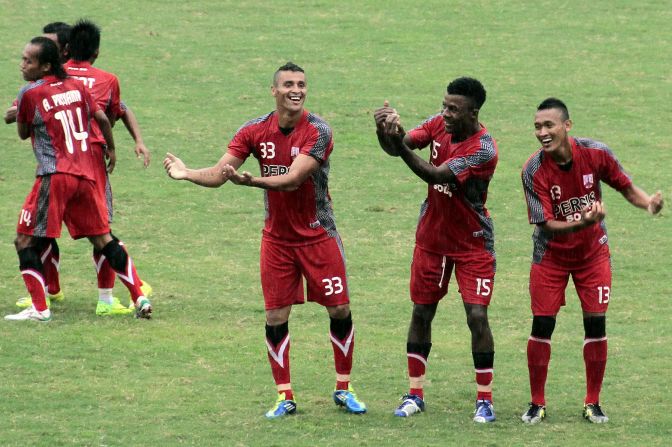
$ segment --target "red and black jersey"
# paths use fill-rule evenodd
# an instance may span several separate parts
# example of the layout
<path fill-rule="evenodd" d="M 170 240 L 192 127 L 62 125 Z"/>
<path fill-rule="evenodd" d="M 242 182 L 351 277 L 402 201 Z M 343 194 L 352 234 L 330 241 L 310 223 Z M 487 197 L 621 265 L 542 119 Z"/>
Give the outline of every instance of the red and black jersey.
<path fill-rule="evenodd" d="M 444 255 L 451 255 L 478 250 L 486 250 L 494 256 L 494 229 L 492 220 L 486 207 L 487 191 L 498 161 L 498 151 L 495 141 L 482 125 L 481 130 L 467 139 L 456 143 L 452 142 L 452 135 L 445 131 L 444 121 L 441 115 L 435 115 L 408 133 L 415 146 L 419 148 L 430 147 L 430 163 L 436 167 L 446 163 L 457 179 L 453 184 L 428 184 L 428 195 L 421 208 L 419 221 L 416 233 L 416 245 L 427 251 Z"/>
<path fill-rule="evenodd" d="M 527 203 L 529 222 L 533 224 L 540 224 L 552 220 L 569 222 L 581 219 L 581 209 L 602 199 L 601 180 L 620 192 L 633 183 L 610 149 L 603 143 L 585 138 L 571 138 L 572 160 L 568 167 L 561 167 L 541 149 L 534 153 L 525 164 L 522 171 L 522 181 Z M 573 233 L 550 236 L 543 232 L 538 225 L 535 229 L 533 236 L 534 247 L 533 262 L 538 263 L 545 258 L 559 265 L 567 267 L 579 266 L 588 261 L 596 261 L 595 256 L 608 256 L 606 224 L 602 221 Z"/>
<path fill-rule="evenodd" d="M 331 200 L 328 189 L 329 157 L 333 149 L 332 131 L 326 122 L 316 115 L 306 111 L 293 129 L 282 130 L 278 124 L 277 112 L 274 111 L 246 123 L 238 130 L 228 146 L 228 153 L 243 160 L 252 155 L 258 159 L 262 177 L 286 174 L 296 156 L 300 154 L 311 156 L 320 163 L 319 169 L 314 173 L 295 191 L 279 191 L 265 190 L 265 204 L 266 214 L 263 232 L 264 237 L 289 245 L 302 245 L 320 241 L 337 235 Z"/>
<path fill-rule="evenodd" d="M 58 172 L 71 174 L 93 180 L 93 159 L 91 155 L 90 135 L 92 118 L 97 108 L 89 93 L 79 81 L 70 78 L 60 79 L 53 76 L 47 76 L 35 82 L 28 84 L 21 89 L 18 96 L 17 122 L 31 124 L 31 138 L 38 165 L 36 175 L 41 176 Z"/>

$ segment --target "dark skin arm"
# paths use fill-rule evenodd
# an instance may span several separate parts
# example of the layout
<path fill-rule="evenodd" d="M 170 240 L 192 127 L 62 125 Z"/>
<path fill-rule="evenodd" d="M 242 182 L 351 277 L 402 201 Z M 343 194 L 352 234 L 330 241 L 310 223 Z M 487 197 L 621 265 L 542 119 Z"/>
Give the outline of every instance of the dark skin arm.
<path fill-rule="evenodd" d="M 381 147 L 389 149 L 392 152 L 398 154 L 412 171 L 425 182 L 429 184 L 438 184 L 453 183 L 457 180 L 455 176 L 446 163 L 437 167 L 432 165 L 414 153 L 409 144 L 412 144 L 409 136 L 405 134 L 404 130 L 400 124 L 399 115 L 395 113 L 389 113 L 381 123 L 377 120 L 377 133 Z M 383 114 L 382 111 L 379 116 Z"/>

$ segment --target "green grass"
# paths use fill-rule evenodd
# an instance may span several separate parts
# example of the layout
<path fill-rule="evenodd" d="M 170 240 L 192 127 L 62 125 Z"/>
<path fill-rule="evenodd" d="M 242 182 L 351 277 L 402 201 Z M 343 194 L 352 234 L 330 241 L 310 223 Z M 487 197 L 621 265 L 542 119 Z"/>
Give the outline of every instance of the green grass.
<path fill-rule="evenodd" d="M 672 45 L 672 11 L 666 1 L 470 2 L 466 1 L 274 2 L 200 1 L 196 2 L 0 1 L 0 104 L 9 105 L 22 83 L 17 65 L 23 46 L 46 22 L 89 17 L 103 26 L 103 42 L 98 66 L 116 73 L 121 79 L 123 98 L 135 111 L 154 159 L 146 171 L 132 155 L 132 141 L 117 128 L 118 166 L 113 176 L 116 210 L 114 232 L 125 240 L 142 276 L 155 287 L 153 321 L 95 318 L 96 283 L 88 243 L 62 238 L 62 281 L 67 297 L 48 325 L 0 323 L 0 445 L 106 445 L 484 445 L 665 445 L 672 434 L 669 375 L 671 361 L 669 254 L 672 247 L 667 211 L 655 219 L 631 207 L 614 191 L 605 193 L 614 275 L 608 326 L 610 356 L 601 400 L 611 422 L 595 427 L 579 418 L 584 390 L 581 314 L 574 291 L 558 319 L 547 389 L 549 416 L 545 423 L 529 428 L 518 421 L 529 399 L 525 350 L 531 322 L 527 286 L 532 241 L 518 172 L 537 145 L 532 133 L 533 108 L 550 94 L 566 100 L 575 123 L 573 134 L 607 141 L 640 187 L 672 197 L 669 146 L 672 80 L 667 52 Z M 267 422 L 262 415 L 274 400 L 274 387 L 265 353 L 258 257 L 263 210 L 262 192 L 228 185 L 214 191 L 168 180 L 161 166 L 162 154 L 171 150 L 193 166 L 211 165 L 222 155 L 232 134 L 244 121 L 273 109 L 269 88 L 273 70 L 290 59 L 307 69 L 310 90 L 307 107 L 329 121 L 336 135 L 330 186 L 339 230 L 346 248 L 353 314 L 357 330 L 354 384 L 370 413 L 360 418 L 341 414 L 330 400 L 334 377 L 326 311 L 312 304 L 295 308 L 291 318 L 293 378 L 300 414 L 288 420 Z M 490 316 L 496 344 L 495 400 L 498 422 L 483 428 L 470 422 L 475 389 L 467 329 L 460 301 L 453 286 L 437 313 L 427 387 L 428 413 L 405 421 L 391 416 L 399 395 L 406 390 L 405 338 L 410 311 L 408 279 L 418 208 L 427 188 L 398 160 L 385 156 L 377 147 L 371 112 L 388 98 L 408 128 L 438 110 L 446 83 L 461 74 L 481 78 L 489 94 L 480 116 L 500 145 L 500 161 L 487 202 L 495 220 L 499 269 Z M 14 126 L 0 126 L 0 314 L 15 312 L 14 300 L 25 293 L 12 243 L 19 208 L 33 181 L 34 160 L 27 142 L 19 142 Z"/>

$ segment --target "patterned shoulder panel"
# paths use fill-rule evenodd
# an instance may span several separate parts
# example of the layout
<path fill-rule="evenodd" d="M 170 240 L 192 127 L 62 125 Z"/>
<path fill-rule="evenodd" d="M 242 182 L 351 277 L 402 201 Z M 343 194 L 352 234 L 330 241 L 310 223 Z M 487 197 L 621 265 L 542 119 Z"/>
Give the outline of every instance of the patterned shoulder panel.
<path fill-rule="evenodd" d="M 540 149 L 529 158 L 523 167 L 521 176 L 524 192 L 528 206 L 530 219 L 531 223 L 540 223 L 544 221 L 543 207 L 537 192 L 534 188 L 534 177 L 543 162 L 544 152 Z"/>
<path fill-rule="evenodd" d="M 44 84 L 46 82 L 42 79 L 38 80 L 38 81 L 24 85 L 19 91 L 17 98 L 19 104 L 24 94 L 28 91 L 38 87 Z"/>
<path fill-rule="evenodd" d="M 261 123 L 267 121 L 272 116 L 274 112 L 270 112 L 266 114 L 256 118 L 250 120 L 244 123 L 241 127 L 237 129 L 236 134 L 242 130 L 243 129 L 252 125 Z"/>
<path fill-rule="evenodd" d="M 318 138 L 316 143 L 311 150 L 311 155 L 318 157 L 323 161 L 325 158 L 326 152 L 329 148 L 329 144 L 332 139 L 332 131 L 329 125 L 320 117 L 310 112 L 307 117 L 307 122 L 316 129 L 318 133 Z"/>
<path fill-rule="evenodd" d="M 458 175 L 470 168 L 486 164 L 497 156 L 496 146 L 494 140 L 489 133 L 484 133 L 479 139 L 480 148 L 475 152 L 469 155 L 452 159 L 448 163 L 448 165 L 455 175 Z"/>
<path fill-rule="evenodd" d="M 613 153 L 609 147 L 604 143 L 593 139 L 582 137 L 573 137 L 578 145 L 585 148 L 592 149 L 602 150 L 607 152 L 613 156 Z"/>

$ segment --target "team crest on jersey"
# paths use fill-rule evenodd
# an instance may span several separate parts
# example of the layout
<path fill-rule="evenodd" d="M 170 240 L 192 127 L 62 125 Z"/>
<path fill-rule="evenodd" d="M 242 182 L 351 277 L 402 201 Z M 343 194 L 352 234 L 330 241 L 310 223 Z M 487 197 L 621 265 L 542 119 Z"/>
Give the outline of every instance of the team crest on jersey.
<path fill-rule="evenodd" d="M 292 159 L 298 156 L 300 151 L 300 148 L 298 147 L 293 147 L 295 146 L 291 147 L 291 152 L 290 152 Z"/>
<path fill-rule="evenodd" d="M 585 188 L 590 188 L 593 186 L 594 182 L 593 178 L 593 174 L 592 173 L 590 174 L 584 174 L 583 177 L 583 183 Z"/>

